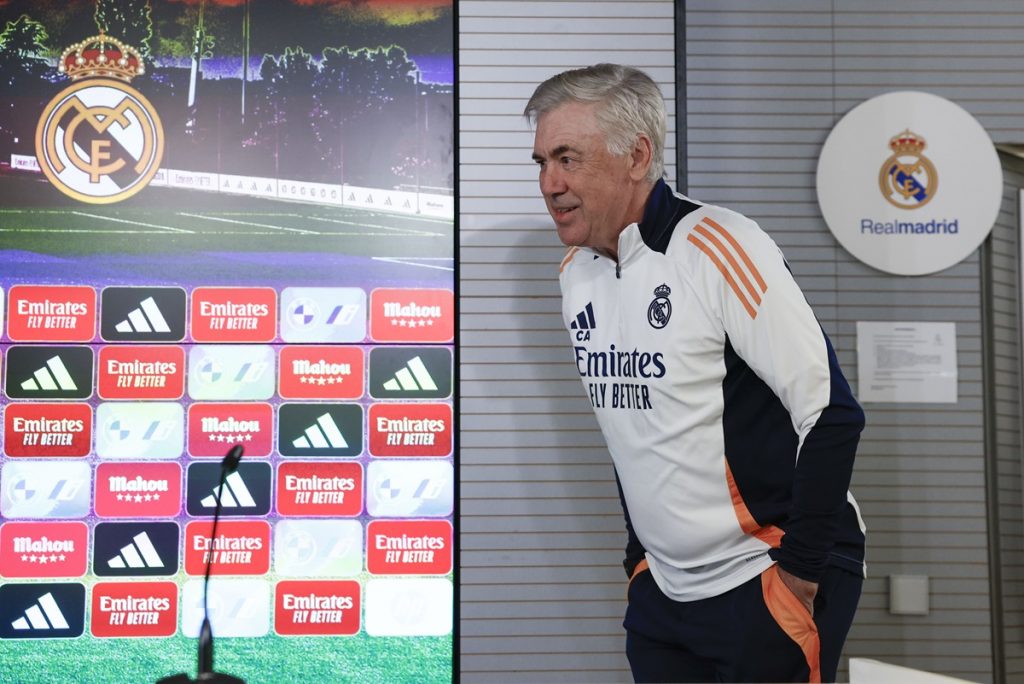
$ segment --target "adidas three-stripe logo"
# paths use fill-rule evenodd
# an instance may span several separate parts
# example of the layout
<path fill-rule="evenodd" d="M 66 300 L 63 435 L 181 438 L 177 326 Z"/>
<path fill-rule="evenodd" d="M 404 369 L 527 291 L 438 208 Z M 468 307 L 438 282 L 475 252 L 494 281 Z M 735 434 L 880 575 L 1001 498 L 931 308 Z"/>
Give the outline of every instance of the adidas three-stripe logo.
<path fill-rule="evenodd" d="M 108 566 L 115 569 L 136 568 L 149 568 L 164 567 L 164 564 L 147 534 L 144 531 L 133 537 L 133 542 L 122 547 L 119 554 L 108 560 Z"/>
<path fill-rule="evenodd" d="M 304 436 L 296 438 L 293 442 L 293 446 L 300 449 L 317 448 L 347 448 L 348 444 L 330 414 L 326 413 L 317 418 L 316 423 L 306 428 Z"/>
<path fill-rule="evenodd" d="M 140 332 L 145 333 L 153 332 L 162 333 L 170 333 L 171 329 L 155 301 L 153 297 L 148 297 L 140 303 L 140 307 L 129 312 L 128 317 L 115 326 L 116 331 L 122 333 Z"/>
<path fill-rule="evenodd" d="M 577 314 L 576 319 L 570 324 L 570 329 L 589 330 L 597 328 L 592 303 L 588 303 L 584 309 L 584 310 Z"/>
<path fill-rule="evenodd" d="M 769 288 L 753 262 L 739 243 L 726 228 L 705 215 L 686 238 L 707 256 L 721 274 L 738 300 L 752 319 L 756 318 L 762 298 Z"/>
<path fill-rule="evenodd" d="M 414 391 L 418 390 L 429 391 L 437 391 L 437 386 L 420 357 L 416 356 L 409 361 L 405 367 L 396 372 L 394 377 L 384 382 L 382 387 L 388 391 Z"/>
<path fill-rule="evenodd" d="M 69 629 L 69 625 L 51 593 L 48 592 L 39 598 L 37 603 L 26 610 L 24 616 L 12 621 L 12 628 L 16 630 L 36 630 Z"/>
<path fill-rule="evenodd" d="M 223 508 L 250 507 L 255 507 L 257 504 L 239 473 L 235 472 L 227 476 L 224 486 L 215 487 L 212 494 L 201 500 L 201 505 L 206 508 L 215 508 L 219 498 Z"/>
<path fill-rule="evenodd" d="M 34 371 L 33 377 L 21 383 L 21 389 L 28 391 L 53 391 L 60 390 L 71 391 L 79 389 L 59 356 L 55 356 L 46 361 L 46 365 Z"/>

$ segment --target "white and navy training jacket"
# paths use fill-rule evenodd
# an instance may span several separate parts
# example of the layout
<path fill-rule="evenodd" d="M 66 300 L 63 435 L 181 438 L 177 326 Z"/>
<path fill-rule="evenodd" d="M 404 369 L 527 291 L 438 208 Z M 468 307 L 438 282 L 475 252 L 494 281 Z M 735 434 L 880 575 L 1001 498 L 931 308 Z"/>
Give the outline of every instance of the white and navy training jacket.
<path fill-rule="evenodd" d="M 774 562 L 801 578 L 817 581 L 830 563 L 863 574 L 864 530 L 848 487 L 864 416 L 837 364 L 834 350 L 793 278 L 779 248 L 752 220 L 729 210 L 692 201 L 659 181 L 652 191 L 641 223 L 628 226 L 619 237 L 618 262 L 589 248 L 572 248 L 562 263 L 563 318 L 571 336 L 574 360 L 613 459 L 624 509 L 628 536 L 625 565 L 628 573 L 645 557 L 657 584 L 668 597 L 684 602 L 720 595 L 759 574 Z"/>

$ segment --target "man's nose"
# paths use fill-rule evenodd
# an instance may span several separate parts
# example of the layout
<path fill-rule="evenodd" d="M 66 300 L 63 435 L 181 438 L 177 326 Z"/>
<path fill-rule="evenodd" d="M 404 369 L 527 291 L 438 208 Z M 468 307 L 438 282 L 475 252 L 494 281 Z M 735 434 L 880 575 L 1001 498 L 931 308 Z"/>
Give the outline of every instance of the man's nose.
<path fill-rule="evenodd" d="M 548 197 L 560 194 L 566 190 L 564 179 L 559 169 L 554 165 L 547 165 L 541 170 L 540 177 L 540 188 L 543 195 Z"/>

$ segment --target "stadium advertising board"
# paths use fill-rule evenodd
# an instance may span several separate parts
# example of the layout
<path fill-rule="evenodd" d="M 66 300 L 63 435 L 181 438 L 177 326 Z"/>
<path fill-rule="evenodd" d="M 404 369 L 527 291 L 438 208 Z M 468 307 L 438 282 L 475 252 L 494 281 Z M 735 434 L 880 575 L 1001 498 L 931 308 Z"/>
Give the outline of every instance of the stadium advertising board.
<path fill-rule="evenodd" d="M 11 0 L 0 4 L 0 242 L 0 411 L 0 670 L 23 682 L 63 681 L 72 662 L 80 682 L 149 681 L 192 669 L 203 610 L 203 575 L 211 563 L 210 615 L 217 644 L 215 668 L 251 681 L 450 682 L 453 662 L 454 510 L 453 346 L 455 337 L 453 155 L 453 8 L 451 0 L 281 0 Z M 220 460 L 234 444 L 245 448 L 240 466 L 220 484 Z M 222 512 L 215 536 L 211 518 L 219 503 Z"/>

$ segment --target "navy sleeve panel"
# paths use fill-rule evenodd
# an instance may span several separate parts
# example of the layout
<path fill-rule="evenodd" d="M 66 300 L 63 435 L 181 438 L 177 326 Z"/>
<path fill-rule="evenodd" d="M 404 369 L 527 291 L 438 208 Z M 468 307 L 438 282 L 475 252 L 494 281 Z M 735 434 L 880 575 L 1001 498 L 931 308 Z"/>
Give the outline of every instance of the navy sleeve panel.
<path fill-rule="evenodd" d="M 724 408 L 722 419 L 725 454 L 737 488 L 753 518 L 760 526 L 775 525 L 783 527 L 790 510 L 795 461 L 798 445 L 798 435 L 792 428 L 788 412 L 774 392 L 736 353 L 727 336 L 724 354 L 726 373 L 722 384 Z"/>
<path fill-rule="evenodd" d="M 794 468 L 798 446 L 798 438 L 789 421 L 786 409 L 768 385 L 755 374 L 727 341 L 725 350 L 726 374 L 723 384 L 724 405 L 723 422 L 726 456 L 738 490 L 755 521 L 762 526 L 775 525 L 783 529 L 782 547 L 770 552 L 783 568 L 801 578 L 815 581 L 830 562 L 856 567 L 863 558 L 863 537 L 856 515 L 846 496 L 851 476 L 854 456 L 864 422 L 863 413 L 840 370 L 830 340 L 825 336 L 831 379 L 830 400 L 804 442 L 799 460 Z M 830 556 L 834 549 L 841 557 Z"/>
<path fill-rule="evenodd" d="M 619 478 L 616 471 L 615 477 L 617 488 L 624 515 L 627 534 L 627 542 L 623 564 L 627 577 L 631 578 L 636 567 L 645 557 L 646 551 L 636 535 L 632 525 Z"/>
<path fill-rule="evenodd" d="M 829 404 L 823 411 L 803 443 L 795 472 L 792 494 L 792 508 L 780 548 L 772 554 L 784 569 L 802 579 L 818 581 L 826 568 L 830 552 L 840 534 L 839 523 L 848 504 L 847 497 L 857 445 L 865 422 L 864 415 L 839 367 L 832 344 L 825 335 L 830 368 L 831 384 Z"/>

